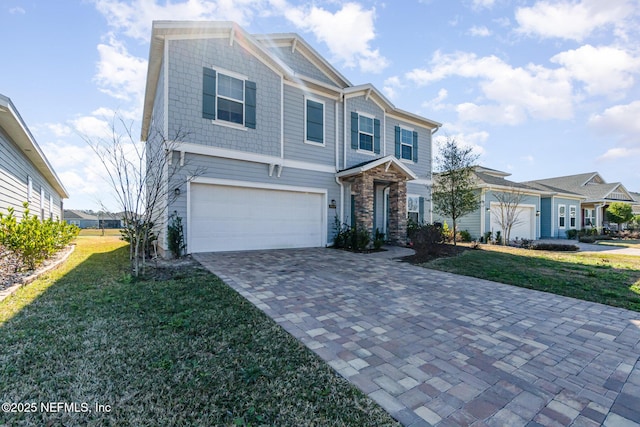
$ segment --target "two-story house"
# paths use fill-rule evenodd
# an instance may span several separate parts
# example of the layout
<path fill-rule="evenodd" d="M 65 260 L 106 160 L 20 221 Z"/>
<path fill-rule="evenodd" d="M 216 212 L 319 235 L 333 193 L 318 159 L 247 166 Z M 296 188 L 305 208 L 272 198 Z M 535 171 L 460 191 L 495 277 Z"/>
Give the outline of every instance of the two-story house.
<path fill-rule="evenodd" d="M 171 145 L 171 166 L 180 168 L 168 184 L 169 194 L 161 207 L 165 220 L 173 213 L 184 219 L 187 252 L 194 252 L 325 246 L 333 242 L 334 220 L 363 227 L 372 233 L 378 228 L 394 243 L 405 242 L 407 217 L 429 221 L 432 160 L 432 136 L 441 124 L 397 108 L 371 84 L 354 86 L 297 34 L 251 35 L 232 22 L 197 22 L 157 21 L 153 23 L 141 137 L 151 149 L 158 149 L 163 140 L 156 135 L 185 135 Z M 166 250 L 166 233 L 161 230 L 159 249 Z"/>

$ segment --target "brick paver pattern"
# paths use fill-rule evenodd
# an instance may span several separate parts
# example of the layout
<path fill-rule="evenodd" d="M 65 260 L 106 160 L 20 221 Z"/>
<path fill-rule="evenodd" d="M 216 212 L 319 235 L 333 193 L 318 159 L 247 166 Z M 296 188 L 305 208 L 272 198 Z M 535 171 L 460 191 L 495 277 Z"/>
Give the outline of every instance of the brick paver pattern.
<path fill-rule="evenodd" d="M 435 271 L 382 257 L 321 248 L 206 254 L 196 254 L 195 258 L 321 357 L 340 374 L 377 402 L 395 418 L 406 426 L 640 426 L 640 313 L 468 277 Z"/>

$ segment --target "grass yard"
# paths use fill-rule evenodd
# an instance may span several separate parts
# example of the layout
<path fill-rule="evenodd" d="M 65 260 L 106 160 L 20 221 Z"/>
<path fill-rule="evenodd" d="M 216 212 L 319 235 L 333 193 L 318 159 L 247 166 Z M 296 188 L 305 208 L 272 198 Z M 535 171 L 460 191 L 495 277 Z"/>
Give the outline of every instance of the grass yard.
<path fill-rule="evenodd" d="M 601 240 L 596 243 L 600 245 L 619 246 L 640 249 L 640 240 L 634 239 L 629 239 L 627 240 Z"/>
<path fill-rule="evenodd" d="M 249 426 L 266 425 L 289 426 L 374 426 L 397 425 L 389 415 L 278 326 L 270 319 L 211 274 L 197 267 L 166 270 L 162 280 L 132 281 L 126 271 L 128 248 L 116 237 L 79 236 L 75 251 L 64 266 L 20 290 L 0 305 L 0 402 L 37 405 L 35 413 L 0 412 L 0 425 L 45 426 L 79 425 L 146 426 Z M 76 406 L 44 408 L 52 401 Z"/>
<path fill-rule="evenodd" d="M 528 250 L 501 246 L 483 245 L 481 250 L 469 250 L 456 257 L 437 259 L 420 265 L 425 267 L 499 282 L 605 304 L 637 311 L 640 311 L 640 257 L 631 255 L 616 255 L 601 253 L 566 253 Z"/>

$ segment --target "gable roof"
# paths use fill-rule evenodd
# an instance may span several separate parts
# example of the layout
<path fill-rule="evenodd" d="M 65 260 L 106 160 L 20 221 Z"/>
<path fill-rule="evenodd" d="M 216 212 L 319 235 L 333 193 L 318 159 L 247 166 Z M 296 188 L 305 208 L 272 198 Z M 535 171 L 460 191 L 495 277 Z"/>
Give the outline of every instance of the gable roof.
<path fill-rule="evenodd" d="M 63 216 L 65 220 L 69 219 L 73 219 L 92 220 L 97 221 L 99 220 L 98 216 L 86 213 L 79 210 L 69 210 L 65 209 L 64 212 Z"/>
<path fill-rule="evenodd" d="M 286 81 L 296 84 L 300 84 L 326 92 L 330 92 L 337 96 L 356 95 L 373 96 L 375 100 L 387 114 L 391 114 L 433 130 L 442 127 L 439 123 L 397 108 L 371 84 L 354 86 L 297 34 L 280 34 L 252 35 L 243 30 L 238 24 L 228 21 L 153 21 L 152 28 L 145 95 L 143 105 L 143 114 L 141 130 L 141 140 L 146 141 L 149 134 L 153 109 L 159 78 L 164 57 L 164 49 L 165 39 L 173 37 L 228 38 L 230 44 L 238 43 L 244 48 L 278 74 Z M 282 44 L 290 43 L 293 49 L 297 49 L 332 81 L 336 82 L 334 86 L 294 71 L 286 62 L 270 49 L 271 43 Z"/>
<path fill-rule="evenodd" d="M 536 180 L 527 183 L 531 185 L 535 184 L 553 187 L 569 192 L 579 194 L 585 197 L 587 201 L 608 200 L 633 201 L 633 198 L 620 182 L 612 183 L 608 183 L 602 178 L 598 172 L 589 172 L 586 173 Z M 615 198 L 610 198 L 611 193 L 618 190 L 625 194 L 629 195 L 629 198 L 623 200 Z"/>
<path fill-rule="evenodd" d="M 68 198 L 69 196 L 64 186 L 51 165 L 42 151 L 12 102 L 10 98 L 0 94 L 0 126 L 4 131 L 36 168 L 61 198 Z"/>
<path fill-rule="evenodd" d="M 364 172 L 375 168 L 384 164 L 387 169 L 393 166 L 393 167 L 397 169 L 409 180 L 414 180 L 418 178 L 417 175 L 406 166 L 393 155 L 389 155 L 384 157 L 377 159 L 361 163 L 336 173 L 336 177 L 341 178 L 357 175 Z"/>

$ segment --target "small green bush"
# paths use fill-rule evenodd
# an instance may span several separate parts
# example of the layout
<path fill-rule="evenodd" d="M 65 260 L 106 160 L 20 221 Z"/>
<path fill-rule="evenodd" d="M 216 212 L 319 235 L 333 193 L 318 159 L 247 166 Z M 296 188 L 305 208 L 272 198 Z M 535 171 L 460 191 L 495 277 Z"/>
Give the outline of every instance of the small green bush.
<path fill-rule="evenodd" d="M 180 217 L 175 213 L 170 216 L 170 222 L 168 225 L 167 233 L 167 237 L 169 249 L 175 258 L 179 258 L 182 256 L 183 252 L 186 247 L 184 239 L 184 235 L 183 226 Z"/>
<path fill-rule="evenodd" d="M 376 228 L 374 235 L 373 244 L 373 246 L 375 250 L 379 250 L 384 244 L 385 240 L 385 234 L 380 231 L 380 230 Z"/>
<path fill-rule="evenodd" d="M 334 248 L 343 249 L 348 249 L 354 251 L 363 251 L 368 249 L 371 237 L 367 230 L 361 227 L 351 227 L 346 224 L 340 224 L 340 219 L 336 216 L 334 220 Z"/>
<path fill-rule="evenodd" d="M 574 229 L 569 229 L 571 230 L 567 230 L 566 233 L 567 238 L 571 240 L 575 240 L 578 236 L 578 230 Z"/>
<path fill-rule="evenodd" d="M 460 241 L 465 242 L 470 242 L 472 241 L 472 237 L 469 231 L 467 230 L 463 230 L 459 232 L 460 240 Z"/>
<path fill-rule="evenodd" d="M 578 251 L 579 247 L 575 245 L 560 244 L 550 243 L 539 243 L 531 246 L 530 249 L 536 250 L 555 251 Z"/>
<path fill-rule="evenodd" d="M 22 220 L 18 222 L 13 208 L 8 208 L 8 215 L 0 214 L 0 243 L 11 251 L 19 258 L 21 266 L 25 266 L 30 270 L 34 269 L 57 250 L 67 245 L 79 233 L 79 228 L 74 225 L 69 225 L 61 221 L 55 221 L 51 219 L 41 221 L 37 216 L 30 213 L 27 201 L 23 205 L 25 209 Z"/>

